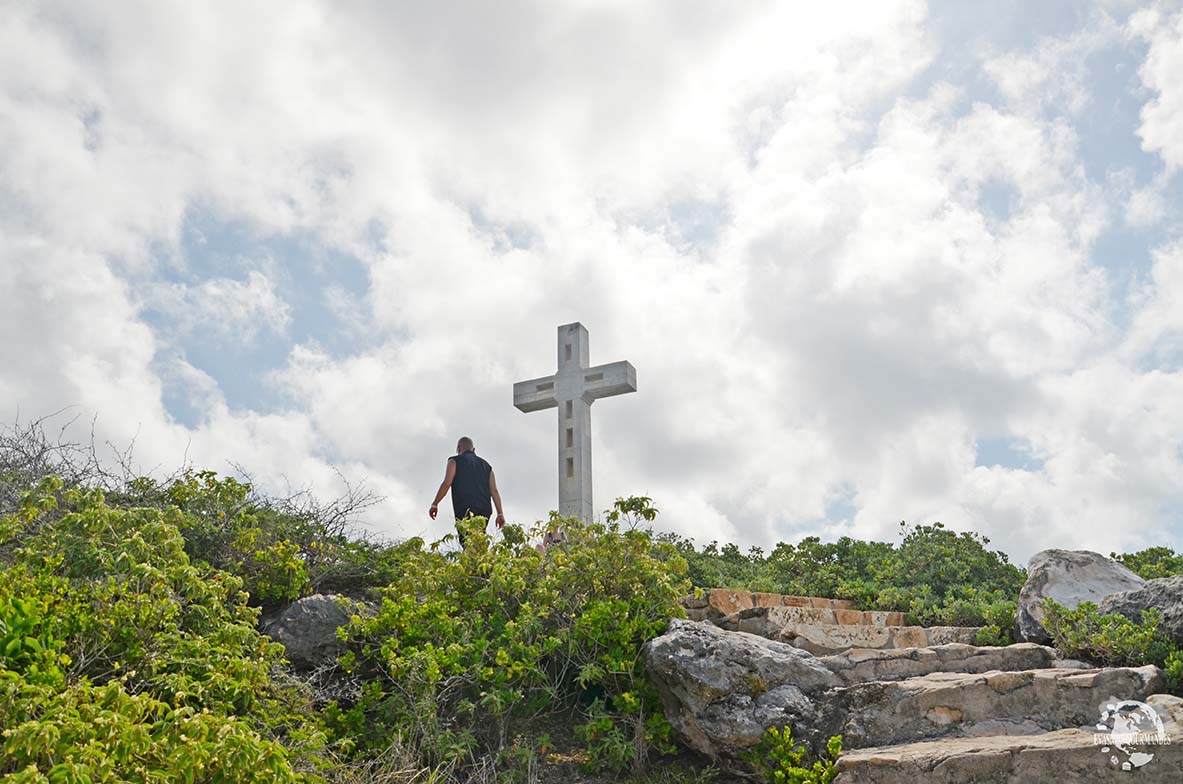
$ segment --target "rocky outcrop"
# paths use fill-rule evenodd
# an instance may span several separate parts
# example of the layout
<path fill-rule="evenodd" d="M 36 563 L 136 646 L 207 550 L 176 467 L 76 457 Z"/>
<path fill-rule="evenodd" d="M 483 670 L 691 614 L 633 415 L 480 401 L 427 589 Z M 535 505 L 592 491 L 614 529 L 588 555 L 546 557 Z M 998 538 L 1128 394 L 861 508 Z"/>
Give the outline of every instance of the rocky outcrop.
<path fill-rule="evenodd" d="M 260 621 L 260 631 L 285 646 L 288 660 L 296 671 L 306 672 L 331 663 L 344 651 L 344 647 L 337 637 L 337 629 L 349 622 L 351 613 L 357 610 L 351 600 L 334 595 L 315 594 L 298 600 L 279 612 Z"/>
<path fill-rule="evenodd" d="M 1162 612 L 1162 621 L 1160 627 L 1177 644 L 1183 645 L 1183 575 L 1150 580 L 1137 589 L 1109 595 L 1102 600 L 1099 606 L 1100 611 L 1106 613 L 1117 613 L 1137 622 L 1141 621 L 1142 611 L 1149 609 L 1156 609 Z"/>
<path fill-rule="evenodd" d="M 743 632 L 726 632 L 710 624 L 673 619 L 667 633 L 647 643 L 644 652 L 647 672 L 657 687 L 670 723 L 691 748 L 716 759 L 738 760 L 738 755 L 757 744 L 768 726 L 817 722 L 816 709 L 812 696 L 843 684 L 841 679 L 811 654 L 786 644 Z"/>
<path fill-rule="evenodd" d="M 1029 562 L 1027 580 L 1020 593 L 1016 623 L 1016 633 L 1019 640 L 1045 644 L 1052 641 L 1043 625 L 1044 615 L 1042 603 L 1045 599 L 1050 598 L 1070 609 L 1085 601 L 1098 603 L 1108 595 L 1141 588 L 1145 582 L 1126 567 L 1097 553 L 1086 551 L 1073 551 L 1053 549 L 1036 553 Z"/>
<path fill-rule="evenodd" d="M 752 777 L 753 772 L 745 758 L 770 726 L 791 726 L 794 735 L 817 753 L 830 735 L 842 734 L 846 749 L 875 749 L 843 774 L 852 782 L 905 781 L 900 771 L 911 772 L 911 782 L 931 780 L 915 771 L 931 762 L 938 765 L 980 746 L 985 760 L 996 743 L 1002 756 L 1028 748 L 1011 737 L 1007 741 L 979 740 L 996 736 L 1036 736 L 1043 739 L 1029 744 L 1033 754 L 1044 747 L 1059 748 L 1051 734 L 1095 725 L 1100 706 L 1111 700 L 1144 700 L 1163 687 L 1163 675 L 1156 667 L 1083 669 L 1055 667 L 1055 650 L 1031 643 L 995 648 L 960 644 L 883 650 L 852 649 L 819 658 L 797 647 L 744 632 L 722 630 L 712 624 L 675 620 L 665 634 L 645 645 L 646 669 L 661 695 L 667 717 L 688 746 L 714 759 L 732 774 Z M 968 775 L 939 780 L 970 782 L 1008 780 Z"/>

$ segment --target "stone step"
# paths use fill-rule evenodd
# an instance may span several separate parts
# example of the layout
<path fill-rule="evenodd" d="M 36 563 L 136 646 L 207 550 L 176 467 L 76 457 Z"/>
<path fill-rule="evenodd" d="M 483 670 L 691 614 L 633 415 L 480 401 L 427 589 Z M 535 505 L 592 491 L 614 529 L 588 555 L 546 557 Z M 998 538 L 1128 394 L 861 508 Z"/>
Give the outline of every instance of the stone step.
<path fill-rule="evenodd" d="M 1045 669 L 1057 666 L 1056 650 L 1029 642 L 1001 647 L 981 647 L 958 643 L 931 646 L 890 649 L 855 648 L 837 654 L 819 657 L 818 661 L 837 675 L 847 684 L 897 680 L 922 676 L 938 672 L 952 672 L 979 674 L 991 671 L 1015 671 Z"/>
<path fill-rule="evenodd" d="M 682 603 L 689 619 L 699 621 L 721 618 L 743 610 L 759 607 L 779 607 L 783 606 L 835 610 L 854 610 L 854 602 L 850 600 L 800 596 L 726 589 L 710 589 L 701 596 L 688 596 L 683 598 Z"/>
<path fill-rule="evenodd" d="M 1126 746 L 1137 754 L 1153 754 L 1153 758 L 1131 757 L 1117 746 L 1107 745 L 1110 737 L 1100 737 L 1090 728 L 1070 728 L 1030 736 L 997 736 L 974 738 L 956 738 L 858 750 L 845 753 L 839 758 L 837 784 L 1043 784 L 1047 782 L 1121 784 L 1137 781 L 1141 784 L 1175 784 L 1183 780 L 1183 701 L 1176 697 L 1156 694 L 1145 700 L 1162 722 L 1167 744 Z M 1131 764 L 1132 770 L 1121 770 L 1121 764 Z"/>
<path fill-rule="evenodd" d="M 899 744 L 943 737 L 1003 735 L 1032 735 L 1059 729 L 1092 726 L 1098 719 L 1098 706 L 1110 699 L 1142 700 L 1163 689 L 1166 680 L 1156 666 L 1132 668 L 1109 668 L 1089 670 L 1051 668 L 1017 671 L 994 671 L 978 674 L 939 672 L 897 681 L 868 682 L 833 690 L 825 698 L 826 733 L 843 735 L 845 747 L 852 749 Z"/>
<path fill-rule="evenodd" d="M 835 654 L 852 648 L 885 649 L 924 648 L 952 643 L 974 644 L 979 627 L 923 627 L 897 625 L 902 619 L 902 614 L 852 611 L 839 611 L 805 608 L 769 608 L 752 608 L 712 622 L 715 626 L 730 631 L 742 631 L 789 644 L 817 655 Z M 859 620 L 871 622 L 850 624 L 839 622 L 839 613 L 857 612 L 862 616 Z"/>
<path fill-rule="evenodd" d="M 885 650 L 930 647 L 954 643 L 972 645 L 980 629 L 976 627 L 865 626 L 823 625 L 815 626 L 802 624 L 783 630 L 779 639 L 789 644 L 818 656 L 830 655 L 853 649 Z"/>
<path fill-rule="evenodd" d="M 712 621 L 721 628 L 733 631 L 746 631 L 764 635 L 766 629 L 777 629 L 790 624 L 866 626 L 903 626 L 906 614 L 898 612 L 866 611 L 843 609 L 793 607 L 782 606 L 749 608 Z"/>

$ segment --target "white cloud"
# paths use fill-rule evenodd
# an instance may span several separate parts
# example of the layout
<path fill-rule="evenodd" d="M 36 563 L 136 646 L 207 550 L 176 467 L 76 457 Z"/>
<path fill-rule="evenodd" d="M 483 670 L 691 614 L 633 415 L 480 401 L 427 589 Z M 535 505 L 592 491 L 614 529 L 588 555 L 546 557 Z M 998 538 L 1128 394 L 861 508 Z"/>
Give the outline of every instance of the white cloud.
<path fill-rule="evenodd" d="M 1135 14 L 1128 23 L 1130 33 L 1148 42 L 1149 48 L 1146 59 L 1138 71 L 1142 82 L 1154 95 L 1143 107 L 1141 117 L 1142 123 L 1138 130 L 1145 150 L 1158 153 L 1172 172 L 1183 165 L 1183 79 L 1179 78 L 1183 71 L 1183 12 L 1176 4 L 1160 2 Z"/>
<path fill-rule="evenodd" d="M 1183 366 L 1183 241 L 1160 248 L 1154 254 L 1149 278 L 1135 294 L 1135 316 L 1121 346 L 1121 355 L 1130 365 L 1176 368 Z"/>
<path fill-rule="evenodd" d="M 521 415 L 509 405 L 511 382 L 553 371 L 555 325 L 581 319 L 591 330 L 593 362 L 627 358 L 639 368 L 640 392 L 595 406 L 596 506 L 633 491 L 654 495 L 666 525 L 698 538 L 763 543 L 808 533 L 890 536 L 898 520 L 941 520 L 986 531 L 998 546 L 1023 555 L 1043 545 L 1112 547 L 1147 536 L 1177 537 L 1178 466 L 1177 371 L 1158 353 L 1171 333 L 1176 249 L 1164 249 L 1126 327 L 1123 295 L 1090 255 L 1123 182 L 1091 180 L 1081 159 L 1084 109 L 1094 110 L 1082 63 L 1116 39 L 1108 16 L 1026 51 L 1001 41 L 986 68 L 1005 100 L 998 106 L 940 63 L 959 42 L 934 40 L 923 3 L 879 2 L 805 10 L 791 4 L 474 5 L 446 18 L 435 7 L 301 3 L 210 13 L 200 6 L 110 5 L 14 12 L 0 39 L 0 282 L 20 294 L 20 308 L 0 314 L 0 361 L 17 371 L 0 380 L 0 405 L 49 410 L 66 402 L 95 412 L 116 443 L 135 433 L 146 466 L 190 459 L 219 469 L 233 459 L 266 483 L 335 488 L 334 463 L 389 495 L 375 524 L 405 534 L 445 532 L 423 515 L 456 436 L 468 432 L 494 464 L 513 514 L 539 518 L 554 502 L 554 422 L 548 413 Z M 279 253 L 261 268 L 244 259 L 202 280 L 181 238 L 194 214 L 258 243 L 277 237 L 355 257 L 366 267 L 366 293 L 333 283 L 309 296 L 342 320 L 349 350 L 335 354 L 314 338 L 290 346 L 286 362 L 264 379 L 278 403 L 229 406 L 214 377 L 184 358 L 178 337 L 209 334 L 226 344 L 288 337 L 301 304 L 279 293 L 300 267 Z M 1029 444 L 1039 467 L 975 467 L 975 443 L 995 437 Z M 1137 19 L 1152 47 L 1141 77 L 1168 102 L 1171 86 L 1156 81 L 1171 45 L 1160 24 Z M 1147 109 L 1142 125 L 1146 148 L 1170 156 L 1163 111 Z M 161 402 L 174 389 L 200 414 L 183 427 Z M 1131 225 L 1164 219 L 1149 202 L 1132 210 Z M 192 284 L 167 283 L 161 271 L 181 267 Z M 167 314 L 168 326 L 148 327 L 147 312 Z"/>
<path fill-rule="evenodd" d="M 983 64 L 984 71 L 995 83 L 1004 100 L 1015 109 L 1033 113 L 1048 111 L 1054 114 L 1078 115 L 1090 108 L 1093 98 L 1088 67 L 1088 59 L 1119 40 L 1120 28 L 1108 14 L 1097 11 L 1086 28 L 1065 37 L 1051 36 L 1041 39 L 1031 51 L 1014 50 L 988 57 Z"/>
<path fill-rule="evenodd" d="M 272 280 L 260 270 L 250 270 L 244 280 L 229 278 L 209 278 L 196 285 L 164 284 L 152 288 L 145 302 L 164 316 L 167 330 L 181 336 L 194 336 L 219 342 L 232 341 L 248 345 L 256 341 L 260 334 L 266 332 L 282 334 L 290 321 L 290 307 L 278 292 Z"/>

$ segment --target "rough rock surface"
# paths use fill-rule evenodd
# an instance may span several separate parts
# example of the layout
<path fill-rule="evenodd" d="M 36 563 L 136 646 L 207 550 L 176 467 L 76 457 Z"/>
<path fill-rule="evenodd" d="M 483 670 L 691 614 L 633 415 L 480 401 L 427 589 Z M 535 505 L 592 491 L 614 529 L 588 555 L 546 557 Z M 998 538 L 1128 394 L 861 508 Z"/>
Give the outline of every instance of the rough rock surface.
<path fill-rule="evenodd" d="M 1117 613 L 1136 621 L 1140 621 L 1142 611 L 1153 608 L 1161 611 L 1163 616 L 1160 628 L 1178 644 L 1183 644 L 1183 575 L 1150 580 L 1140 588 L 1109 595 L 1100 602 L 1100 611 L 1107 613 Z"/>
<path fill-rule="evenodd" d="M 1041 605 L 1044 599 L 1050 598 L 1070 609 L 1085 601 L 1098 603 L 1108 595 L 1141 588 L 1146 582 L 1127 568 L 1118 563 L 1095 552 L 1051 549 L 1036 553 L 1028 564 L 1028 578 L 1020 593 L 1016 626 L 1017 635 L 1020 640 L 1045 644 L 1052 642 L 1043 625 L 1044 613 Z"/>
<path fill-rule="evenodd" d="M 351 601 L 334 595 L 315 594 L 296 601 L 278 613 L 262 620 L 259 630 L 285 646 L 288 659 L 296 671 L 311 671 L 334 660 L 345 650 L 336 635 L 336 630 L 350 621 L 350 612 L 346 609 Z"/>
<path fill-rule="evenodd" d="M 842 680 L 811 654 L 783 643 L 742 632 L 727 632 L 707 623 L 673 619 L 666 633 L 645 645 L 646 668 L 661 695 L 668 720 L 692 748 L 713 758 L 732 757 L 757 744 L 768 726 L 815 721 L 815 707 L 810 697 L 842 684 Z"/>
<path fill-rule="evenodd" d="M 1167 745 L 1143 747 L 1145 751 L 1154 755 L 1153 759 L 1132 771 L 1124 771 L 1111 762 L 1112 750 L 1105 752 L 1092 728 L 1069 728 L 1031 736 L 996 736 L 929 741 L 897 746 L 870 748 L 843 754 L 839 761 L 836 784 L 1031 784 L 1086 782 L 1104 784 L 1127 784 L 1132 781 L 1148 784 L 1175 784 L 1183 779 L 1183 701 L 1169 695 L 1154 695 L 1145 700 L 1162 720 L 1167 736 L 1173 741 Z"/>
<path fill-rule="evenodd" d="M 1098 721 L 1098 704 L 1116 694 L 1125 699 L 1142 700 L 1164 688 L 1165 680 L 1157 666 L 1135 668 L 1112 668 L 1082 671 L 1049 669 L 973 674 L 942 672 L 899 681 L 862 683 L 826 696 L 826 710 L 838 712 L 838 723 L 826 731 L 842 735 L 846 748 L 861 748 L 911 742 L 945 736 L 1018 735 L 1036 734 L 1063 728 L 1088 726 Z"/>
<path fill-rule="evenodd" d="M 966 644 L 952 643 L 940 646 L 881 650 L 853 649 L 842 653 L 819 658 L 820 662 L 849 684 L 871 681 L 885 681 L 916 677 L 939 672 L 954 672 L 976 674 L 993 670 L 1006 671 L 1040 669 L 1055 666 L 1055 649 L 1029 643 L 1024 643 L 1003 647 L 978 647 Z"/>
<path fill-rule="evenodd" d="M 665 634 L 646 644 L 646 669 L 661 695 L 667 717 L 688 746 L 712 758 L 731 774 L 751 777 L 754 773 L 743 758 L 770 726 L 791 726 L 795 736 L 817 753 L 829 736 L 842 733 L 847 750 L 874 748 L 879 755 L 865 758 L 851 782 L 905 781 L 893 769 L 911 771 L 910 782 L 937 781 L 994 782 L 990 776 L 930 779 L 916 769 L 957 757 L 958 748 L 971 755 L 980 747 L 983 761 L 994 748 L 1001 755 L 1032 753 L 1031 761 L 1006 761 L 1017 771 L 1038 770 L 1036 751 L 1044 746 L 1058 750 L 1054 733 L 1092 726 L 1099 720 L 1099 706 L 1110 700 L 1145 700 L 1165 685 L 1158 667 L 1081 669 L 1052 667 L 1056 651 L 1036 644 L 1021 644 L 998 648 L 953 644 L 923 648 L 884 650 L 853 649 L 820 658 L 793 646 L 744 632 L 722 630 L 712 624 L 674 620 Z M 994 736 L 1039 736 L 1039 741 L 1004 740 L 977 740 Z M 916 745 L 939 740 L 932 748 Z"/>

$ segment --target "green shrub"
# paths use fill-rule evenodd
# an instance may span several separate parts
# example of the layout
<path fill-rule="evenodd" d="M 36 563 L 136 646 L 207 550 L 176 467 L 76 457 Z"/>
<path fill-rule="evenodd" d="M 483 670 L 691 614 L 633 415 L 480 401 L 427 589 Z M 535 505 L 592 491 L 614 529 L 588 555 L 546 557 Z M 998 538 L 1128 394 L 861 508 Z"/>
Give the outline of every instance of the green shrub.
<path fill-rule="evenodd" d="M 1168 661 L 1179 662 L 1178 649 L 1160 628 L 1161 612 L 1152 609 L 1144 611 L 1141 625 L 1119 614 L 1101 614 L 1094 603 L 1084 602 L 1073 609 L 1068 609 L 1051 599 L 1045 599 L 1043 605 L 1045 612 L 1044 626 L 1056 646 L 1064 656 L 1083 659 L 1109 666 L 1140 666 L 1148 664 L 1166 668 Z"/>
<path fill-rule="evenodd" d="M 61 481 L 50 479 L 25 498 L 18 513 L 0 520 L 0 688 L 0 726 L 5 727 L 2 772 L 14 774 L 14 781 L 171 781 L 169 770 L 192 771 L 194 781 L 247 780 L 252 769 L 273 772 L 275 781 L 297 781 L 291 761 L 310 767 L 318 763 L 323 734 L 298 693 L 273 681 L 272 671 L 282 660 L 282 647 L 256 632 L 257 610 L 249 606 L 239 578 L 190 563 L 179 531 L 184 515 L 177 507 L 111 509 L 101 491 L 63 490 Z"/>
<path fill-rule="evenodd" d="M 1012 643 L 1016 599 L 1025 579 L 1024 570 L 1011 564 L 1004 552 L 987 550 L 988 539 L 973 532 L 954 532 L 939 524 L 910 526 L 900 523 L 900 544 L 860 541 L 845 536 L 834 542 L 823 542 L 817 537 L 807 537 L 797 544 L 779 543 L 767 556 L 755 546 L 745 554 L 731 543 L 720 548 L 715 541 L 697 551 L 692 541 L 668 533 L 657 538 L 671 545 L 687 561 L 692 584 L 700 588 L 718 587 L 850 599 L 860 608 L 906 612 L 909 623 L 924 625 L 990 626 L 984 636 L 995 644 Z"/>
<path fill-rule="evenodd" d="M 1183 574 L 1183 555 L 1176 554 L 1173 549 L 1165 547 L 1153 547 L 1129 554 L 1121 554 L 1111 553 L 1110 557 L 1122 564 L 1146 580 L 1173 576 Z"/>
<path fill-rule="evenodd" d="M 339 734 L 354 738 L 364 747 L 377 748 L 395 728 L 408 732 L 425 765 L 470 760 L 483 751 L 505 749 L 520 723 L 548 712 L 578 709 L 586 717 L 579 731 L 589 749 L 589 766 L 609 770 L 640 769 L 652 750 L 671 750 L 671 730 L 660 709 L 655 692 L 642 672 L 641 645 L 664 630 L 669 618 L 681 614 L 679 600 L 686 592 L 685 563 L 669 552 L 658 558 L 649 532 L 556 518 L 567 534 L 567 543 L 540 555 L 526 540 L 547 530 L 543 524 L 529 531 L 506 525 L 501 542 L 491 540 L 479 517 L 465 535 L 466 547 L 458 553 L 445 553 L 439 544 L 406 552 L 403 573 L 384 592 L 377 617 L 354 620 L 346 634 L 352 648 L 344 663 L 368 680 L 358 704 L 328 711 Z"/>
<path fill-rule="evenodd" d="M 398 570 L 397 547 L 349 537 L 352 516 L 375 501 L 370 495 L 353 491 L 325 506 L 302 494 L 285 499 L 267 498 L 256 493 L 250 484 L 212 472 L 188 470 L 164 482 L 143 478 L 134 479 L 117 495 L 117 505 L 162 509 L 175 508 L 182 513 L 177 522 L 189 558 L 241 577 L 253 604 L 273 607 L 320 590 L 359 593 L 370 587 L 386 585 Z"/>
<path fill-rule="evenodd" d="M 146 694 L 130 694 L 120 680 L 97 687 L 84 680 L 62 690 L 30 683 L 24 677 L 0 670 L 0 716 L 4 723 L 0 772 L 8 782 L 50 783 L 91 781 L 140 783 L 269 781 L 278 784 L 308 780 L 293 769 L 284 746 L 264 738 L 245 721 L 197 708 L 164 702 Z"/>
<path fill-rule="evenodd" d="M 760 742 L 748 758 L 768 784 L 831 784 L 837 775 L 836 762 L 842 750 L 842 736 L 832 736 L 827 742 L 824 756 L 811 762 L 806 748 L 798 744 L 792 736 L 790 728 L 786 726 L 782 728 L 771 727 L 766 731 Z"/>

